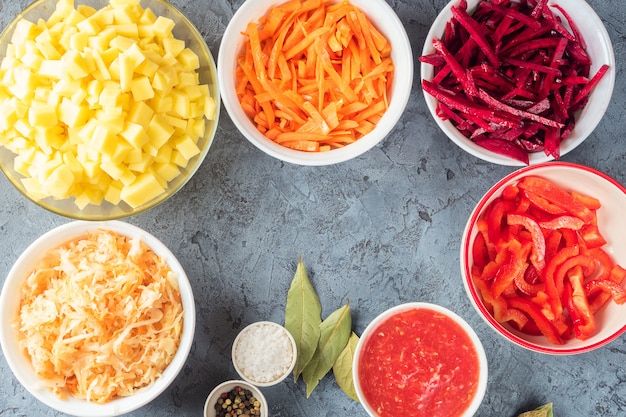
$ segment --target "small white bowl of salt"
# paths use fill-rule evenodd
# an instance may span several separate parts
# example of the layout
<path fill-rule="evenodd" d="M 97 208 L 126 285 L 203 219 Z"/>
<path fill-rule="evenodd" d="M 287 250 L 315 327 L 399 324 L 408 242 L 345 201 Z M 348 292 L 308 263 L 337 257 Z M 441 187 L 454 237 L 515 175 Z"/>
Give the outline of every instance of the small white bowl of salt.
<path fill-rule="evenodd" d="M 259 387 L 275 385 L 285 379 L 293 370 L 297 357 L 297 350 L 295 341 L 290 333 L 282 325 L 269 321 L 260 321 L 251 324 L 244 328 L 234 340 L 232 350 L 232 359 L 236 372 L 246 381 Z"/>

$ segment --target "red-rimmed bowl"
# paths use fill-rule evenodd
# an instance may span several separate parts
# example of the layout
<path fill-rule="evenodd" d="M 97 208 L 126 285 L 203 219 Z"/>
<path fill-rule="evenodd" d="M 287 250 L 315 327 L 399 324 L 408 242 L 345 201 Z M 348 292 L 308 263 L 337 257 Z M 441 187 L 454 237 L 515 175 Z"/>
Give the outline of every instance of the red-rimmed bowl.
<path fill-rule="evenodd" d="M 530 175 L 546 178 L 568 191 L 576 191 L 599 199 L 602 205 L 597 211 L 598 228 L 607 242 L 602 248 L 612 256 L 614 261 L 622 267 L 626 266 L 626 245 L 623 240 L 626 235 L 626 217 L 623 212 L 626 205 L 626 188 L 613 178 L 590 167 L 564 162 L 549 162 L 522 168 L 508 175 L 495 184 L 480 200 L 470 216 L 463 234 L 460 252 L 460 260 L 464 286 L 468 296 L 479 315 L 499 334 L 512 343 L 532 351 L 555 355 L 568 355 L 588 352 L 603 346 L 616 339 L 626 331 L 626 303 L 621 305 L 611 300 L 595 314 L 596 328 L 595 333 L 584 341 L 573 337 L 562 344 L 551 343 L 543 336 L 526 334 L 518 331 L 509 325 L 499 323 L 493 316 L 485 304 L 473 282 L 471 273 L 473 262 L 472 245 L 478 233 L 477 222 L 483 212 L 490 203 L 501 195 L 503 190 L 509 185 L 518 183 L 521 178 Z"/>

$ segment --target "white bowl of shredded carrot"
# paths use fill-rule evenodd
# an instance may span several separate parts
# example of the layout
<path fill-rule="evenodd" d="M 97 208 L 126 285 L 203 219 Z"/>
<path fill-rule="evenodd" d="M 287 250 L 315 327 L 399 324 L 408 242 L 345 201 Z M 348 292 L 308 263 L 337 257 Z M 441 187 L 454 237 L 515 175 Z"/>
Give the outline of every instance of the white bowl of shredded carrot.
<path fill-rule="evenodd" d="M 285 162 L 301 165 L 327 165 L 346 161 L 364 153 L 376 145 L 390 133 L 403 113 L 409 98 L 413 79 L 413 57 L 410 43 L 403 25 L 391 7 L 383 0 L 293 0 L 287 1 L 265 0 L 248 0 L 236 11 L 224 34 L 218 56 L 218 80 L 223 103 L 234 124 L 249 141 L 262 151 Z"/>
<path fill-rule="evenodd" d="M 0 297 L 0 340 L 4 356 L 17 379 L 30 394 L 51 408 L 70 415 L 103 417 L 124 414 L 143 406 L 157 397 L 172 383 L 185 363 L 194 337 L 195 313 L 193 293 L 185 272 L 171 251 L 156 238 L 138 227 L 120 221 L 98 222 L 75 221 L 60 226 L 46 233 L 32 243 L 17 260 L 7 276 Z"/>
<path fill-rule="evenodd" d="M 512 166 L 530 165 L 558 159 L 578 146 L 591 135 L 603 117 L 611 99 L 617 67 L 610 37 L 600 18 L 584 0 L 537 0 L 501 2 L 490 0 L 452 0 L 443 9 L 434 22 L 426 38 L 420 58 L 422 85 L 427 106 L 437 124 L 452 141 L 467 152 L 488 162 Z"/>

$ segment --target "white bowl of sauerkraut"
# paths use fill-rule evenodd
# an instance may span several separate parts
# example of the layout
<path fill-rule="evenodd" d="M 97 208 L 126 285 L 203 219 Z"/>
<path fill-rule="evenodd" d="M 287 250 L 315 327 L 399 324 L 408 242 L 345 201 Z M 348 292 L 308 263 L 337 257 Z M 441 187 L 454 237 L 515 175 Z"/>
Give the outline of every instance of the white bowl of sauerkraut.
<path fill-rule="evenodd" d="M 184 270 L 170 250 L 156 238 L 142 229 L 121 221 L 94 222 L 74 221 L 55 228 L 34 241 L 15 262 L 6 279 L 0 297 L 0 340 L 5 359 L 18 380 L 30 394 L 51 408 L 73 416 L 105 417 L 124 414 L 143 406 L 157 397 L 173 382 L 185 363 L 193 341 L 195 324 L 195 308 L 192 290 Z"/>

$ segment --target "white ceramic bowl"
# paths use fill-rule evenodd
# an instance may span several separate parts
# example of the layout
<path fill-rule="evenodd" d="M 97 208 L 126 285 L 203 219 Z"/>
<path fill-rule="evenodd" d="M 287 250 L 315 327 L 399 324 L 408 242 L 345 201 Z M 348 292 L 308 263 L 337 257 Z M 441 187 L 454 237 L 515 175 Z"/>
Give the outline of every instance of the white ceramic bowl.
<path fill-rule="evenodd" d="M 248 0 L 243 3 L 230 20 L 223 37 L 218 56 L 218 80 L 223 103 L 230 117 L 243 136 L 259 149 L 268 154 L 283 161 L 300 165 L 317 166 L 334 164 L 354 158 L 364 153 L 376 145 L 389 134 L 403 113 L 409 98 L 412 86 L 414 65 L 411 46 L 403 25 L 391 7 L 383 0 L 351 0 L 351 4 L 361 9 L 393 46 L 391 55 L 395 65 L 394 81 L 391 89 L 389 107 L 373 131 L 346 147 L 325 152 L 308 152 L 293 150 L 278 144 L 265 137 L 249 119 L 242 109 L 235 91 L 235 73 L 238 57 L 246 40 L 242 34 L 249 22 L 258 21 L 272 6 L 283 3 L 285 0 Z"/>
<path fill-rule="evenodd" d="M 74 221 L 55 228 L 44 234 L 33 242 L 19 257 L 9 272 L 0 295 L 0 340 L 5 359 L 17 379 L 30 394 L 46 405 L 65 414 L 84 417 L 107 417 L 127 413 L 143 406 L 159 396 L 175 379 L 185 363 L 193 341 L 195 326 L 195 307 L 192 289 L 184 270 L 170 250 L 156 238 L 142 229 L 122 221 L 95 222 Z M 12 324 L 18 313 L 20 301 L 19 295 L 21 286 L 33 268 L 47 252 L 73 239 L 84 236 L 88 231 L 95 231 L 99 229 L 106 229 L 130 237 L 138 237 L 158 255 L 164 257 L 172 271 L 177 275 L 184 312 L 184 324 L 179 347 L 172 361 L 159 378 L 152 384 L 140 390 L 132 396 L 115 399 L 102 405 L 73 398 L 62 400 L 42 385 L 40 377 L 36 374 L 26 354 L 18 348 L 18 331 Z"/>
<path fill-rule="evenodd" d="M 472 417 L 479 407 L 485 395 L 488 378 L 488 365 L 485 352 L 480 340 L 474 331 L 466 321 L 455 313 L 444 307 L 430 303 L 418 302 L 410 302 L 395 306 L 383 312 L 368 324 L 360 337 L 355 350 L 352 374 L 357 395 L 361 404 L 370 417 L 385 417 L 375 411 L 373 405 L 368 401 L 363 382 L 360 377 L 362 357 L 365 351 L 369 350 L 370 339 L 375 340 L 375 344 L 390 343 L 387 335 L 381 336 L 384 331 L 379 331 L 381 325 L 391 319 L 396 318 L 401 314 L 415 310 L 427 310 L 439 318 L 433 321 L 431 316 L 428 323 L 442 335 L 444 329 L 439 327 L 443 323 L 452 321 L 459 335 L 464 333 L 467 337 L 463 340 L 457 336 L 453 336 L 449 333 L 438 342 L 437 349 L 453 341 L 451 348 L 459 351 L 459 355 L 449 355 L 460 363 L 468 363 L 467 353 L 472 350 L 469 344 L 473 347 L 476 357 L 478 373 L 477 383 L 474 387 L 474 392 L 464 411 L 457 410 L 461 413 L 453 417 Z M 419 366 L 420 361 L 410 359 L 412 355 L 419 355 L 421 346 L 415 347 L 410 350 L 397 346 L 389 345 L 393 352 L 387 352 L 388 357 L 403 361 L 404 369 L 391 371 L 395 378 L 382 378 L 380 384 L 387 389 L 400 379 L 408 381 L 416 380 L 417 376 L 406 374 L 413 371 L 412 365 Z M 426 401 L 433 403 L 433 396 L 439 395 L 448 402 L 456 402 L 450 391 L 436 392 L 436 387 Z M 425 385 L 432 383 L 432 387 L 438 386 L 436 380 L 443 379 L 438 370 L 436 374 L 430 375 L 434 380 L 420 382 Z M 396 323 L 399 332 L 407 331 L 413 322 L 409 323 L 405 321 Z M 407 404 L 407 408 L 413 406 L 400 415 L 416 415 L 413 411 L 417 405 Z M 408 392 L 397 394 L 406 400 L 416 397 Z M 426 356 L 437 357 L 429 348 L 421 352 Z M 459 349 L 461 343 L 468 342 L 468 349 Z M 396 393 L 384 392 L 383 395 L 391 396 Z M 369 364 L 375 359 L 363 360 Z M 425 369 L 430 365 L 424 364 L 420 368 Z M 446 353 L 442 353 L 444 360 L 448 358 Z M 465 370 L 459 374 L 466 374 L 469 370 Z M 448 318 L 442 321 L 441 316 Z M 386 369 L 388 365 L 381 365 Z M 428 336 L 424 337 L 433 340 Z M 432 366 L 437 367 L 437 363 Z"/>
<path fill-rule="evenodd" d="M 209 395 L 206 400 L 204 408 L 204 417 L 216 417 L 217 414 L 214 407 L 221 394 L 230 392 L 233 388 L 240 387 L 246 389 L 252 392 L 253 396 L 260 402 L 261 410 L 260 417 L 267 417 L 269 408 L 266 400 L 262 392 L 254 385 L 242 380 L 231 380 L 229 381 L 225 381 L 214 388 Z"/>
<path fill-rule="evenodd" d="M 508 185 L 517 183 L 522 177 L 529 175 L 540 176 L 552 181 L 567 190 L 577 191 L 599 199 L 602 205 L 597 213 L 599 229 L 608 243 L 603 247 L 619 265 L 626 268 L 626 246 L 623 241 L 626 234 L 626 218 L 623 211 L 626 206 L 626 189 L 616 181 L 605 174 L 591 168 L 574 164 L 554 161 L 519 169 L 500 180 L 482 197 L 468 219 L 462 238 L 460 260 L 465 289 L 475 309 L 491 328 L 507 340 L 526 349 L 547 354 L 560 355 L 567 355 L 587 352 L 605 345 L 617 338 L 626 331 L 626 304 L 619 305 L 611 301 L 596 314 L 596 334 L 584 341 L 575 338 L 568 340 L 562 345 L 553 344 L 544 337 L 525 334 L 495 320 L 483 303 L 482 299 L 471 278 L 471 269 L 473 262 L 472 246 L 478 232 L 476 222 L 488 204 L 501 195 L 503 189 Z"/>
<path fill-rule="evenodd" d="M 282 381 L 292 372 L 297 360 L 297 348 L 294 338 L 287 329 L 276 323 L 269 321 L 259 321 L 246 326 L 235 338 L 232 348 L 232 359 L 236 372 L 246 381 L 257 386 L 272 386 Z"/>
<path fill-rule="evenodd" d="M 562 142 L 560 148 L 561 156 L 565 155 L 583 142 L 594 130 L 601 120 L 609 104 L 614 87 L 616 64 L 612 44 L 607 31 L 602 21 L 591 7 L 583 0 L 563 0 L 557 1 L 551 0 L 548 4 L 558 4 L 566 11 L 576 24 L 587 45 L 587 52 L 592 61 L 591 74 L 595 74 L 598 69 L 605 63 L 611 67 L 590 95 L 588 103 L 576 118 L 576 125 L 569 137 Z M 512 166 L 524 166 L 522 162 L 507 157 L 488 150 L 474 143 L 456 129 L 450 121 L 444 121 L 435 113 L 438 101 L 424 91 L 426 104 L 436 122 L 446 136 L 461 148 L 476 157 L 491 163 Z M 458 4 L 458 0 L 452 0 L 444 8 L 437 17 L 427 35 L 423 48 L 422 55 L 426 55 L 434 52 L 432 42 L 434 38 L 440 38 L 444 32 L 446 23 L 452 18 L 451 7 Z M 529 164 L 531 165 L 552 160 L 542 151 L 529 154 Z M 432 80 L 434 73 L 433 65 L 422 63 L 420 67 L 422 80 Z M 468 12 L 472 12 L 481 0 L 468 0 Z M 562 16 L 558 10 L 553 8 L 555 15 Z"/>
<path fill-rule="evenodd" d="M 0 168 L 9 180 L 19 191 L 36 204 L 54 213 L 74 219 L 87 220 L 108 220 L 125 218 L 148 210 L 170 198 L 186 184 L 200 167 L 206 156 L 213 141 L 219 118 L 220 102 L 215 63 L 210 51 L 202 35 L 180 10 L 166 0 L 141 0 L 141 7 L 149 8 L 158 16 L 162 16 L 173 20 L 175 25 L 172 31 L 176 38 L 185 41 L 185 45 L 197 54 L 200 64 L 198 71 L 200 83 L 208 85 L 210 93 L 216 102 L 216 114 L 213 120 L 205 120 L 204 135 L 198 138 L 197 145 L 201 152 L 192 157 L 184 167 L 180 167 L 180 173 L 168 182 L 165 191 L 146 202 L 134 207 L 122 201 L 116 205 L 105 200 L 100 205 L 88 204 L 83 209 L 76 205 L 74 197 L 59 199 L 51 197 L 41 198 L 35 195 L 31 195 L 22 182 L 23 175 L 15 170 L 14 165 L 16 154 L 0 145 Z M 0 37 L 0 57 L 4 57 L 14 31 L 19 20 L 23 18 L 35 23 L 40 19 L 48 19 L 55 9 L 58 0 L 37 0 L 32 3 L 5 28 Z M 98 10 L 109 5 L 109 0 L 76 0 L 76 5 L 90 5 Z M 143 172 L 141 167 L 134 167 L 134 174 L 139 175 Z M 65 125 L 59 121 L 59 126 Z"/>

